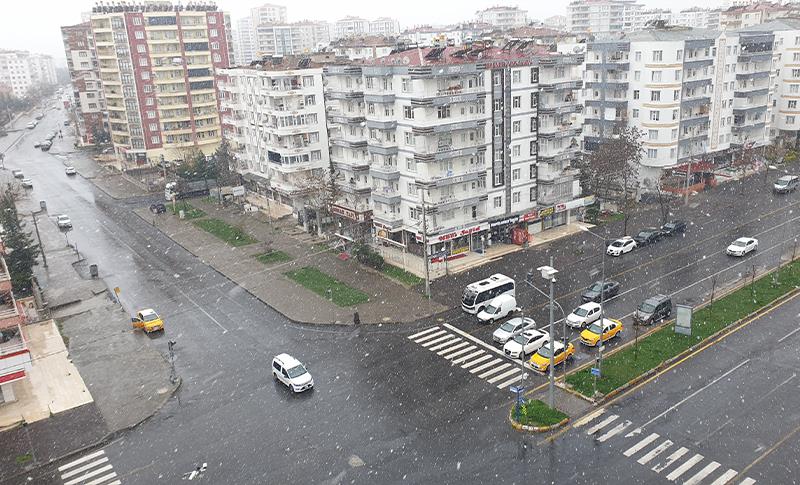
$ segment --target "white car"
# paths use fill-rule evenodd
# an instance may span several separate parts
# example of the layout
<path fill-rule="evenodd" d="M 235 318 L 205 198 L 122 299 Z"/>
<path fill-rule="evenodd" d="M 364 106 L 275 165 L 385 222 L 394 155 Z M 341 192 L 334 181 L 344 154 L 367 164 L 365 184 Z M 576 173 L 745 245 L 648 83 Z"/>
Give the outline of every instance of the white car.
<path fill-rule="evenodd" d="M 572 311 L 566 318 L 566 324 L 573 328 L 582 328 L 592 323 L 600 318 L 601 312 L 601 305 L 595 302 L 589 302 L 581 305 Z"/>
<path fill-rule="evenodd" d="M 302 363 L 290 355 L 284 353 L 274 357 L 272 364 L 272 373 L 274 378 L 281 382 L 294 392 L 299 393 L 311 389 L 314 385 L 313 378 Z"/>
<path fill-rule="evenodd" d="M 14 178 L 21 179 L 25 178 L 24 175 L 23 171 L 18 169 L 14 169 L 11 173 Z"/>
<path fill-rule="evenodd" d="M 73 166 L 67 166 L 65 169 L 65 174 L 68 175 L 73 175 L 78 174 Z"/>
<path fill-rule="evenodd" d="M 735 256 L 740 257 L 745 255 L 753 251 L 757 250 L 758 244 L 758 240 L 754 238 L 745 237 L 741 237 L 729 245 L 726 250 L 726 253 L 731 256 Z"/>
<path fill-rule="evenodd" d="M 28 178 L 23 178 L 21 181 L 21 186 L 25 188 L 33 188 L 33 184 L 32 179 Z"/>
<path fill-rule="evenodd" d="M 493 332 L 493 341 L 500 344 L 505 344 L 510 339 L 526 330 L 535 329 L 536 325 L 535 321 L 531 318 L 525 317 L 515 317 L 505 322 L 497 329 Z"/>
<path fill-rule="evenodd" d="M 72 228 L 72 226 L 71 219 L 66 215 L 59 215 L 57 218 L 57 224 L 60 229 L 71 228 Z"/>
<path fill-rule="evenodd" d="M 503 347 L 503 351 L 506 356 L 513 358 L 520 358 L 524 359 L 525 356 L 536 352 L 543 345 L 550 340 L 549 333 L 541 330 L 527 330 L 507 342 Z"/>
<path fill-rule="evenodd" d="M 634 239 L 629 236 L 625 236 L 614 241 L 609 245 L 606 251 L 607 255 L 616 257 L 629 252 L 638 246 L 637 245 Z"/>

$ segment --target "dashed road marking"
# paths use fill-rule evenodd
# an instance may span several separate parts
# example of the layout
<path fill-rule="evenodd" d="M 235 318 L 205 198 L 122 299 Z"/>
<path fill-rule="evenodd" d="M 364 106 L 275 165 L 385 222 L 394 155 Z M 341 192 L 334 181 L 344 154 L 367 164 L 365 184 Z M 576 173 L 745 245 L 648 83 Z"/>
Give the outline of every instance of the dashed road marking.
<path fill-rule="evenodd" d="M 433 327 L 425 330 L 414 334 L 407 337 L 411 340 L 417 339 L 416 338 L 435 331 L 439 329 L 438 325 Z"/>
<path fill-rule="evenodd" d="M 738 473 L 737 471 L 732 469 L 728 469 L 725 473 L 716 479 L 711 485 L 724 485 L 728 483 L 731 479 L 735 477 Z"/>
<path fill-rule="evenodd" d="M 620 433 L 625 429 L 633 423 L 631 421 L 625 420 L 624 422 L 620 423 L 616 426 L 601 436 L 596 438 L 596 441 L 602 443 L 606 441 L 616 435 Z"/>

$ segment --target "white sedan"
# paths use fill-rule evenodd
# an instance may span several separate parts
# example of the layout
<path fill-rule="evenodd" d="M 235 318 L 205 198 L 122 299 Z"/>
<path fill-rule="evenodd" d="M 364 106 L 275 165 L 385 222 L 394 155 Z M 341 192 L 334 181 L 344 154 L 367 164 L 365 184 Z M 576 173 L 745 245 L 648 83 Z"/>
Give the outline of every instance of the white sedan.
<path fill-rule="evenodd" d="M 500 344 L 505 344 L 510 339 L 523 332 L 523 331 L 536 328 L 536 322 L 531 318 L 515 317 L 505 322 L 497 329 L 493 332 L 493 341 Z"/>
<path fill-rule="evenodd" d="M 72 228 L 72 226 L 71 219 L 66 215 L 59 215 L 57 218 L 57 224 L 60 229 L 65 229 Z"/>
<path fill-rule="evenodd" d="M 573 328 L 582 328 L 592 323 L 600 318 L 601 312 L 601 305 L 595 302 L 590 302 L 583 304 L 572 311 L 566 318 L 566 324 Z"/>
<path fill-rule="evenodd" d="M 505 355 L 512 358 L 523 358 L 527 355 L 534 353 L 546 343 L 550 338 L 547 332 L 539 330 L 527 330 L 516 336 L 505 344 L 503 350 Z"/>
<path fill-rule="evenodd" d="M 73 166 L 67 166 L 65 169 L 65 174 L 68 175 L 76 175 L 77 173 L 77 172 Z"/>
<path fill-rule="evenodd" d="M 636 248 L 637 244 L 633 238 L 628 236 L 626 236 L 612 242 L 607 248 L 606 253 L 610 256 L 619 256 L 629 252 Z"/>
<path fill-rule="evenodd" d="M 743 237 L 736 240 L 727 247 L 726 251 L 727 255 L 740 257 L 758 249 L 758 240 L 754 238 Z"/>

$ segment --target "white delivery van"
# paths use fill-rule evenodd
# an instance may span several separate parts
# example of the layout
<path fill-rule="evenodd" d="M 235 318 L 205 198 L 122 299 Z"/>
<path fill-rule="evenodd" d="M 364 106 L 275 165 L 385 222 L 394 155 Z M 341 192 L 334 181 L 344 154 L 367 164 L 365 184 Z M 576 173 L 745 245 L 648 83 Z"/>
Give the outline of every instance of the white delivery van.
<path fill-rule="evenodd" d="M 515 297 L 512 295 L 505 294 L 496 297 L 489 302 L 477 315 L 478 320 L 482 323 L 492 323 L 498 320 L 502 319 L 519 310 Z"/>

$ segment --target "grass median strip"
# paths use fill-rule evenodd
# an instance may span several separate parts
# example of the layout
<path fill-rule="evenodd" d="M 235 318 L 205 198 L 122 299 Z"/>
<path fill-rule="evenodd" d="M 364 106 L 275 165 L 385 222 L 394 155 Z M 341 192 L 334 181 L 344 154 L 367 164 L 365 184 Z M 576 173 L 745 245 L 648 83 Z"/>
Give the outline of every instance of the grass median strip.
<path fill-rule="evenodd" d="M 350 287 L 329 275 L 313 267 L 305 267 L 284 273 L 287 277 L 324 298 L 329 299 L 335 304 L 342 307 L 353 306 L 363 303 L 366 303 L 369 299 L 368 295 L 361 291 Z"/>
<path fill-rule="evenodd" d="M 168 205 L 169 209 L 174 213 L 172 214 L 178 215 L 181 210 L 184 210 L 184 219 L 194 219 L 203 217 L 207 214 L 200 209 L 196 208 L 185 202 L 177 202 L 173 208 L 173 204 Z"/>
<path fill-rule="evenodd" d="M 552 426 L 559 423 L 569 416 L 556 409 L 551 408 L 540 400 L 528 400 L 520 408 L 519 423 L 524 425 L 537 427 Z M 512 415 L 516 420 L 516 410 L 512 410 Z"/>
<path fill-rule="evenodd" d="M 253 257 L 263 264 L 268 265 L 291 261 L 293 258 L 288 254 L 282 251 L 277 250 L 274 250 L 259 254 L 258 254 Z"/>
<path fill-rule="evenodd" d="M 414 286 L 423 283 L 424 280 L 411 273 L 400 268 L 386 263 L 381 271 L 387 276 L 398 281 L 403 284 L 410 286 Z"/>
<path fill-rule="evenodd" d="M 223 221 L 218 219 L 211 218 L 193 221 L 194 225 L 214 235 L 229 244 L 235 247 L 256 243 L 257 241 L 242 230 Z"/>
<path fill-rule="evenodd" d="M 674 333 L 674 324 L 670 324 L 640 340 L 638 346 L 632 344 L 603 360 L 601 378 L 597 380 L 597 391 L 603 394 L 607 394 L 689 348 L 728 326 L 772 302 L 800 286 L 800 260 L 782 268 L 773 275 L 764 276 L 753 283 L 737 290 L 714 302 L 713 306 L 707 306 L 694 312 L 692 319 L 692 336 L 686 336 Z M 567 382 L 577 391 L 591 398 L 594 390 L 594 378 L 588 368 L 567 376 Z"/>

